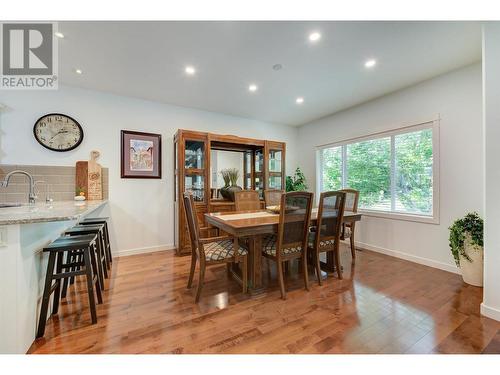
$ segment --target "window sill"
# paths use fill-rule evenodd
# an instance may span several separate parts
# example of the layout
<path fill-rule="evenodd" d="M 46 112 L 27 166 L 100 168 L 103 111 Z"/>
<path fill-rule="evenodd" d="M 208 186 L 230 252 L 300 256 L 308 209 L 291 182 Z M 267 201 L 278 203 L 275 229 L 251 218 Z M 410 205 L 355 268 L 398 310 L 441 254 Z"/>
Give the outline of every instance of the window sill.
<path fill-rule="evenodd" d="M 432 216 L 426 216 L 411 214 L 391 212 L 385 212 L 362 209 L 359 209 L 358 212 L 365 216 L 372 217 L 382 218 L 386 219 L 395 220 L 407 221 L 439 225 L 439 217 L 435 216 L 431 217 Z"/>

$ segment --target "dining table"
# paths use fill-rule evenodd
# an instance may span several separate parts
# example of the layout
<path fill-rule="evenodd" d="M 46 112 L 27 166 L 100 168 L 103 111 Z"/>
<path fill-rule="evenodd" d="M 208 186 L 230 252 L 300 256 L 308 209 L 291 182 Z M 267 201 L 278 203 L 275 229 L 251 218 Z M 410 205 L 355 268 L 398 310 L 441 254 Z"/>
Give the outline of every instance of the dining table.
<path fill-rule="evenodd" d="M 265 235 L 278 233 L 279 214 L 268 210 L 253 210 L 251 211 L 213 212 L 205 214 L 206 223 L 210 226 L 223 231 L 232 236 L 239 238 L 244 239 L 249 252 L 248 272 L 249 278 L 248 290 L 250 294 L 259 294 L 265 291 L 263 284 L 262 271 L 262 237 Z M 361 220 L 362 215 L 356 212 L 344 211 L 343 220 L 343 224 L 353 223 Z M 327 252 L 327 256 L 326 263 L 322 263 L 322 269 L 330 273 L 334 271 L 334 263 L 333 252 Z M 310 225 L 315 227 L 317 220 L 318 208 L 313 208 L 311 214 Z M 241 281 L 237 273 L 233 272 L 234 276 Z"/>

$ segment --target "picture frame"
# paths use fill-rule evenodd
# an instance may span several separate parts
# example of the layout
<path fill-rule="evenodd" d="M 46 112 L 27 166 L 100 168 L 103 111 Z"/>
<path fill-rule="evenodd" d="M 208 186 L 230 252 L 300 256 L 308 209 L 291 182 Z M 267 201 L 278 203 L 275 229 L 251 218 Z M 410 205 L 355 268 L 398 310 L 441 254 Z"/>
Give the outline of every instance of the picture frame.
<path fill-rule="evenodd" d="M 162 156 L 161 151 L 161 134 L 150 133 L 125 130 L 121 130 L 121 178 L 137 178 L 160 179 L 162 175 L 161 160 Z"/>

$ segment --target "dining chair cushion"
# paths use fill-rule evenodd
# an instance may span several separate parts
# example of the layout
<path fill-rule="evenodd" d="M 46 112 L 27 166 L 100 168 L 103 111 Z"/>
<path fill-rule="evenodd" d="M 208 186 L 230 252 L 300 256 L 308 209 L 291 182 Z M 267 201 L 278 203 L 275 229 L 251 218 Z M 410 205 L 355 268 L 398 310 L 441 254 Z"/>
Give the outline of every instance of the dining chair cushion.
<path fill-rule="evenodd" d="M 263 244 L 262 242 L 264 252 L 269 255 L 276 256 L 276 244 L 277 240 L 276 235 L 268 235 L 263 238 Z M 291 247 L 283 248 L 283 254 L 285 255 L 294 253 L 302 251 L 302 246 L 299 246 L 295 247 Z"/>
<path fill-rule="evenodd" d="M 218 261 L 233 257 L 234 255 L 234 243 L 232 239 L 228 239 L 226 240 L 218 241 L 209 243 L 204 245 L 205 256 L 207 261 Z M 238 254 L 242 256 L 248 254 L 247 250 L 242 247 L 239 247 L 239 252 Z"/>
<path fill-rule="evenodd" d="M 320 250 L 323 248 L 332 246 L 335 244 L 335 240 L 334 239 L 330 239 L 328 240 L 320 240 L 319 246 Z M 313 233 L 309 233 L 308 246 L 311 248 L 315 247 L 314 246 L 314 242 L 316 234 L 316 232 L 311 232 Z"/>

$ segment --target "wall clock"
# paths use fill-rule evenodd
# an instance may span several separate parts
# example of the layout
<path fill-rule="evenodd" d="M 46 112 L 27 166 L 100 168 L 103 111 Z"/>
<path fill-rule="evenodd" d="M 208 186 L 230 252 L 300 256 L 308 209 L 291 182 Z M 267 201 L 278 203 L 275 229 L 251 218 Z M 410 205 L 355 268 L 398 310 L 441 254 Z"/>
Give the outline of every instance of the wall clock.
<path fill-rule="evenodd" d="M 59 152 L 63 152 L 75 149 L 82 142 L 84 134 L 81 126 L 76 120 L 67 115 L 56 113 L 52 113 L 43 116 L 39 119 L 36 122 L 33 130 L 35 138 L 41 145 L 50 150 Z"/>

